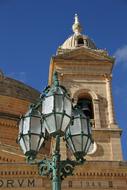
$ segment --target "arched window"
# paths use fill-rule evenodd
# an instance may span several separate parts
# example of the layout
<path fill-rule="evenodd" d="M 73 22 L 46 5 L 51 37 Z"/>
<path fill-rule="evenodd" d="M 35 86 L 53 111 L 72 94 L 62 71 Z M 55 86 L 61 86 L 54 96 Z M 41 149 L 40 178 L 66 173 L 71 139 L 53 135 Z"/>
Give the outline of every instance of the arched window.
<path fill-rule="evenodd" d="M 77 42 L 78 46 L 83 45 L 84 45 L 84 42 L 83 38 L 79 38 Z"/>
<path fill-rule="evenodd" d="M 81 108 L 85 115 L 91 119 L 94 119 L 94 115 L 93 108 L 92 97 L 91 99 L 90 95 L 87 94 L 83 95 L 84 96 L 78 98 L 78 102 L 77 103 Z"/>

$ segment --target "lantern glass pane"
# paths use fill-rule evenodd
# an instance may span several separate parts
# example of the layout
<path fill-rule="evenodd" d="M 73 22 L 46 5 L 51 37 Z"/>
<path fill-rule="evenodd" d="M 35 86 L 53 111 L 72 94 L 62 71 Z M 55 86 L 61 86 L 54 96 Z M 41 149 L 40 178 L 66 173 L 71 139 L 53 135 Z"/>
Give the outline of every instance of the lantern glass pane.
<path fill-rule="evenodd" d="M 92 128 L 90 124 L 89 124 L 88 128 L 89 126 L 88 130 L 91 135 L 92 131 Z M 88 125 L 88 124 L 87 123 L 87 125 Z"/>
<path fill-rule="evenodd" d="M 44 139 L 45 138 L 41 137 L 38 148 L 38 152 L 39 151 L 44 141 Z"/>
<path fill-rule="evenodd" d="M 54 108 L 54 97 L 52 96 L 48 96 L 50 97 L 46 97 L 43 102 L 42 111 L 43 114 L 47 114 L 52 113 L 52 112 Z"/>
<path fill-rule="evenodd" d="M 87 135 L 88 133 L 88 131 L 87 120 L 84 118 L 81 119 L 82 132 Z"/>
<path fill-rule="evenodd" d="M 30 140 L 29 135 L 25 135 L 23 136 L 26 147 L 26 151 L 29 151 L 30 149 Z"/>
<path fill-rule="evenodd" d="M 54 114 L 50 115 L 49 116 L 45 118 L 46 122 L 46 128 L 49 133 L 52 133 L 56 131 L 56 124 Z"/>
<path fill-rule="evenodd" d="M 74 147 L 72 143 L 70 136 L 67 140 L 69 148 L 74 152 L 75 152 Z"/>
<path fill-rule="evenodd" d="M 40 122 L 43 122 L 41 123 L 42 127 L 42 133 L 46 134 L 45 133 L 46 128 L 47 130 L 47 125 L 45 120 L 44 119 Z"/>
<path fill-rule="evenodd" d="M 64 109 L 67 115 L 71 116 L 72 112 L 72 107 L 70 99 L 66 97 L 64 97 Z"/>
<path fill-rule="evenodd" d="M 37 151 L 37 149 L 40 137 L 37 135 L 31 135 L 31 150 Z"/>
<path fill-rule="evenodd" d="M 62 116 L 63 118 L 62 114 L 57 114 L 55 115 L 56 117 L 56 130 L 60 130 L 61 128 L 62 120 Z"/>
<path fill-rule="evenodd" d="M 30 117 L 26 117 L 24 118 L 23 127 L 23 134 L 27 134 L 29 130 L 30 126 Z"/>
<path fill-rule="evenodd" d="M 87 145 L 86 146 L 88 138 L 87 136 L 83 136 L 83 151 Z"/>
<path fill-rule="evenodd" d="M 26 149 L 23 138 L 20 138 L 19 143 L 21 147 L 24 154 L 26 153 Z"/>
<path fill-rule="evenodd" d="M 42 128 L 41 130 L 42 126 L 41 128 L 41 122 L 39 117 L 31 117 L 31 133 L 41 134 L 42 130 L 41 132 Z"/>
<path fill-rule="evenodd" d="M 91 143 L 91 139 L 89 138 L 87 142 L 87 144 L 85 152 L 87 153 L 89 150 Z"/>
<path fill-rule="evenodd" d="M 55 111 L 57 112 L 61 112 L 59 113 L 63 112 L 63 96 L 61 95 L 55 95 Z"/>
<path fill-rule="evenodd" d="M 68 116 L 64 115 L 62 123 L 62 131 L 66 131 L 65 130 L 68 126 L 70 122 L 70 118 Z"/>
<path fill-rule="evenodd" d="M 82 140 L 80 135 L 76 135 L 78 136 L 74 136 L 72 137 L 72 141 L 73 143 L 75 148 L 75 152 L 83 151 L 82 150 Z"/>
<path fill-rule="evenodd" d="M 74 121 L 73 125 L 70 127 L 71 134 L 74 135 L 82 133 L 81 132 L 81 125 L 80 118 L 75 118 Z"/>

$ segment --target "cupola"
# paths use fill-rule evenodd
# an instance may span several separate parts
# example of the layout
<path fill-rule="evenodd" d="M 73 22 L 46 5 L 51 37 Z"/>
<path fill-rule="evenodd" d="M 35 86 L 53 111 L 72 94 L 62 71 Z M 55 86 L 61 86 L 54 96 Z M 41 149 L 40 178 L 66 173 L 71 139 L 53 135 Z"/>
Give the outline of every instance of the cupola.
<path fill-rule="evenodd" d="M 92 49 L 97 49 L 95 43 L 86 35 L 81 33 L 82 31 L 82 27 L 79 21 L 78 15 L 76 13 L 75 16 L 75 20 L 73 26 L 72 24 L 72 29 L 74 33 L 66 40 L 65 41 L 59 48 L 57 54 L 58 52 L 58 54 L 66 51 L 71 50 L 82 47 Z"/>

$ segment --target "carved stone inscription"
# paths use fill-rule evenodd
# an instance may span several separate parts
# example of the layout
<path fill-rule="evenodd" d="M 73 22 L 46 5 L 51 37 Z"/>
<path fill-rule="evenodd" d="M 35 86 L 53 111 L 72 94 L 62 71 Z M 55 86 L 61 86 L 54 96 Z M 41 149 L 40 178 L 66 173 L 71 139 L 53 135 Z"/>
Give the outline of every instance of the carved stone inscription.
<path fill-rule="evenodd" d="M 126 187 L 126 182 L 124 181 L 120 182 L 120 181 L 117 183 L 113 183 L 113 181 L 109 180 L 87 180 L 77 181 L 79 180 L 71 181 L 66 181 L 66 180 L 62 182 L 62 188 L 65 189 L 74 189 L 72 188 L 82 189 L 86 188 L 87 189 L 95 189 L 97 188 L 101 190 L 105 188 L 108 189 L 120 188 L 123 187 L 123 188 Z M 4 178 L 0 178 L 0 189 L 9 188 L 22 188 L 20 189 L 29 188 L 38 188 L 51 189 L 51 182 L 47 183 L 47 180 L 46 180 L 42 178 L 16 178 L 18 179 L 10 178 L 6 179 Z"/>
<path fill-rule="evenodd" d="M 97 181 L 92 180 L 88 181 L 89 180 L 84 180 L 80 181 L 72 181 L 72 184 L 71 182 L 70 184 L 71 181 L 69 181 L 68 186 L 69 187 L 75 188 L 74 187 L 82 189 L 86 188 L 90 189 L 88 188 L 94 188 L 92 189 L 96 188 L 101 189 L 105 188 L 109 188 L 113 187 L 113 183 L 111 180 L 110 182 L 105 180 L 104 181 L 100 181 L 96 180 Z M 112 182 L 112 187 L 111 185 Z M 69 185 L 71 184 L 71 186 Z"/>
<path fill-rule="evenodd" d="M 9 178 L 11 179 L 0 179 L 0 188 L 13 188 L 18 187 L 18 188 L 22 187 L 20 188 L 25 187 L 30 187 L 30 188 L 38 186 L 36 185 L 41 183 L 39 183 L 40 179 L 35 179 L 31 178 L 27 179 L 15 179 Z"/>

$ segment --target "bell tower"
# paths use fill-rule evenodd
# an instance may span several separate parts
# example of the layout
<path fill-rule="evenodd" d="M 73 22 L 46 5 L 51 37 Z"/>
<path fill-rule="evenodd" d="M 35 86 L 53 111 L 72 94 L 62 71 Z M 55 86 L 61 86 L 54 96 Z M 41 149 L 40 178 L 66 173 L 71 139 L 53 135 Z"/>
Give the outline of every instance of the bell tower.
<path fill-rule="evenodd" d="M 73 176 L 69 176 L 62 181 L 62 190 L 117 190 L 115 189 L 123 190 L 127 190 L 127 161 L 122 160 L 121 141 L 120 143 L 121 129 L 118 127 L 115 118 L 111 85 L 112 79 L 112 71 L 115 59 L 108 55 L 107 51 L 98 49 L 93 41 L 87 36 L 82 33 L 82 27 L 76 14 L 75 16 L 75 20 L 72 27 L 73 33 L 58 49 L 56 55 L 51 58 L 49 73 L 49 86 L 52 82 L 53 74 L 57 70 L 60 84 L 65 86 L 73 99 L 74 104 L 79 104 L 83 111 L 91 120 L 94 143 L 91 147 L 87 156 L 86 160 L 83 165 L 75 167 Z M 17 121 L 19 121 L 19 116 L 27 112 L 29 104 L 36 102 L 36 99 L 41 95 L 38 91 L 19 81 L 6 77 L 1 70 L 0 73 L 0 186 L 1 190 L 26 190 L 40 190 L 38 189 L 47 190 L 51 190 L 51 183 L 48 177 L 39 176 L 37 161 L 47 157 L 49 160 L 51 155 L 48 153 L 53 150 L 54 142 L 51 138 L 40 151 L 36 163 L 28 165 L 25 161 L 25 159 L 19 147 L 16 143 L 16 139 L 18 135 Z M 61 139 L 60 147 L 62 160 L 72 157 L 65 145 L 65 141 Z M 65 167 L 66 172 L 69 172 L 68 167 Z M 45 166 L 45 171 L 48 169 Z"/>
<path fill-rule="evenodd" d="M 111 84 L 112 80 L 112 71 L 115 59 L 113 57 L 109 56 L 107 51 L 97 48 L 94 42 L 87 36 L 81 33 L 82 31 L 82 27 L 80 23 L 77 15 L 75 15 L 75 20 L 72 26 L 73 33 L 58 49 L 56 55 L 51 58 L 50 68 L 49 73 L 49 85 L 52 81 L 53 72 L 56 70 L 58 74 L 61 85 L 64 85 L 69 91 L 71 96 L 74 100 L 75 104 L 79 103 L 85 114 L 91 118 L 94 141 L 95 141 L 87 157 L 87 160 L 98 160 L 102 161 L 106 160 L 111 161 L 118 161 L 122 160 L 122 156 L 120 136 L 122 131 L 118 126 L 115 119 L 113 101 Z"/>

